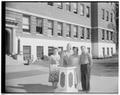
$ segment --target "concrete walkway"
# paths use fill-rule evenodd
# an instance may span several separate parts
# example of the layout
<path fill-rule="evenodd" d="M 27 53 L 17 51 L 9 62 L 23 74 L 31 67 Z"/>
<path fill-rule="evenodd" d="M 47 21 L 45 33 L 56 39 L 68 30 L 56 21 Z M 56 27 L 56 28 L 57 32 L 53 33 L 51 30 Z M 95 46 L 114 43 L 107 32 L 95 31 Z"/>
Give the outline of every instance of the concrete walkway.
<path fill-rule="evenodd" d="M 9 92 L 54 92 L 54 89 L 52 88 L 51 83 L 48 82 L 48 72 L 49 72 L 48 68 L 35 65 L 7 65 L 6 68 L 6 90 Z M 98 76 L 92 75 L 91 78 L 91 89 L 89 93 L 95 93 L 95 94 L 99 93 L 104 94 L 102 93 L 107 94 L 112 93 L 117 94 L 118 92 L 118 77 L 108 77 Z M 79 93 L 83 93 L 81 92 L 83 91 L 79 92 Z"/>

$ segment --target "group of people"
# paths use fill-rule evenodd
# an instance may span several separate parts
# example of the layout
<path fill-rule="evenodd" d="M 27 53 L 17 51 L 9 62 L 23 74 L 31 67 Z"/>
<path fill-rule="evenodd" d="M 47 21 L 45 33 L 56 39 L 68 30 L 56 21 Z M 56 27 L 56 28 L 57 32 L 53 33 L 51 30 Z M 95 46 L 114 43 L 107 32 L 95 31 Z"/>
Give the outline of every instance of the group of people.
<path fill-rule="evenodd" d="M 85 46 L 81 46 L 81 53 L 82 54 L 78 55 L 78 48 L 75 47 L 71 48 L 71 46 L 68 42 L 67 47 L 68 48 L 64 51 L 58 52 L 60 51 L 56 48 L 54 48 L 54 52 L 53 55 L 50 56 L 49 75 L 49 82 L 53 82 L 52 83 L 53 88 L 57 88 L 57 84 L 59 81 L 59 69 L 57 68 L 59 65 L 64 66 L 74 66 L 76 67 L 75 72 L 76 78 L 75 76 L 76 81 L 75 79 L 75 84 L 74 84 L 77 89 L 80 90 L 81 90 L 80 87 L 81 84 L 82 88 L 82 90 L 88 92 L 90 89 L 90 72 L 91 68 L 93 61 L 92 63 L 92 58 L 90 54 L 87 51 Z"/>

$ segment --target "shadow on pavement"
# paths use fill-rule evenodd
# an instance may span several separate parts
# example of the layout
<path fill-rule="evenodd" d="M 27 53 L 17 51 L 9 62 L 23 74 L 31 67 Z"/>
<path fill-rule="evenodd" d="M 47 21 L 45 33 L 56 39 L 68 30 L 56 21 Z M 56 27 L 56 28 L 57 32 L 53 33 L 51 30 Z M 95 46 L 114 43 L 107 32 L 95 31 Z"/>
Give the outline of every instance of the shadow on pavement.
<path fill-rule="evenodd" d="M 92 75 L 102 76 L 109 77 L 118 77 L 118 71 L 119 67 L 117 63 L 101 63 L 97 64 L 93 64 L 91 72 Z"/>
<path fill-rule="evenodd" d="M 14 91 L 7 90 L 9 89 L 7 88 L 11 88 L 15 89 L 13 88 L 18 89 L 22 89 L 23 90 L 24 88 L 25 92 L 35 92 L 35 93 L 39 92 L 43 93 L 48 92 L 54 92 L 54 90 L 52 86 L 45 85 L 41 84 L 20 84 L 17 86 L 7 86 L 7 87 L 6 91 L 9 92 L 13 92 L 14 94 Z M 16 91 L 15 90 L 15 92 L 16 92 Z M 18 91 L 17 90 L 17 92 L 18 92 Z M 20 90 L 20 92 L 21 92 L 21 91 Z"/>
<path fill-rule="evenodd" d="M 45 74 L 47 72 L 45 72 L 38 70 L 31 70 L 27 71 L 23 71 L 17 72 L 6 73 L 6 77 L 7 81 L 9 79 L 14 79 L 26 77 L 32 76 Z"/>

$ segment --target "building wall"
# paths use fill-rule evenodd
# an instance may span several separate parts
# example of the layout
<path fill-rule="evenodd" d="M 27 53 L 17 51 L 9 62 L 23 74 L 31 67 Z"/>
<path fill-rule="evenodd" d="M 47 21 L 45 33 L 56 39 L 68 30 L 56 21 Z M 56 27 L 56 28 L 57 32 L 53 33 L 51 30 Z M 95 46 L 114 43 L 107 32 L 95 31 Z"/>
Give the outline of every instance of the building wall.
<path fill-rule="evenodd" d="M 57 8 L 56 5 L 52 6 L 47 5 L 47 3 L 35 3 L 37 2 L 33 3 L 35 2 L 28 3 L 30 2 L 25 3 L 27 2 L 22 3 L 24 2 L 20 3 L 21 2 L 15 3 L 17 2 L 13 3 L 10 2 L 6 3 L 6 7 L 7 7 L 19 10 L 28 12 L 30 13 L 39 15 L 49 19 L 50 18 L 57 19 L 55 20 L 67 21 L 71 23 L 73 23 L 78 24 L 82 26 L 91 27 L 91 19 L 86 17 L 86 6 L 89 6 L 90 8 L 90 3 L 84 3 L 85 12 L 84 10 L 84 16 L 82 16 L 79 14 L 74 14 L 71 10 L 70 12 L 65 9 L 65 3 L 63 3 L 64 8 L 62 9 Z M 80 5 L 79 3 L 78 5 Z"/>
<path fill-rule="evenodd" d="M 35 56 L 34 57 L 34 60 L 37 59 L 36 54 L 37 56 L 36 50 L 36 46 L 43 46 L 44 50 L 44 55 L 47 55 L 48 57 L 48 48 L 49 46 L 56 47 L 63 47 L 64 50 L 66 50 L 66 47 L 68 43 L 71 43 L 72 47 L 78 47 L 79 51 L 79 54 L 81 54 L 80 46 L 81 47 L 83 45 L 87 47 L 88 49 L 89 47 L 91 51 L 91 42 L 85 43 L 87 42 L 76 42 L 72 41 L 60 40 L 56 40 L 42 39 L 32 38 L 20 37 L 20 42 L 21 46 L 20 47 L 20 51 L 23 52 L 23 46 L 31 46 L 31 55 Z"/>
<path fill-rule="evenodd" d="M 26 7 L 24 8 L 20 7 L 21 9 L 13 8 L 14 6 L 19 7 L 19 4 L 17 5 L 12 5 L 10 3 L 9 9 L 7 6 L 6 15 L 8 17 L 10 17 L 15 18 L 18 23 L 16 30 L 16 37 L 17 37 L 16 41 L 17 41 L 16 45 L 17 49 L 19 48 L 18 45 L 18 38 L 20 41 L 20 53 L 23 54 L 23 46 L 31 46 L 31 55 L 35 56 L 34 57 L 34 60 L 38 59 L 37 58 L 36 46 L 43 46 L 44 50 L 44 55 L 47 55 L 48 57 L 48 46 L 57 47 L 63 47 L 64 51 L 66 49 L 66 45 L 69 43 L 71 43 L 71 45 L 79 48 L 79 54 L 81 53 L 80 48 L 83 45 L 85 45 L 88 49 L 89 47 L 91 52 L 91 40 L 87 38 L 86 28 L 91 28 L 89 24 L 83 24 L 81 25 L 81 23 L 89 23 L 87 22 L 83 22 L 86 20 L 82 20 L 80 23 L 76 23 L 72 22 L 74 21 L 73 19 L 70 21 L 71 18 L 68 16 L 67 15 L 71 14 L 76 18 L 77 14 L 74 16 L 75 14 L 67 12 L 66 11 L 67 10 L 61 10 L 66 12 L 66 14 L 65 12 L 66 18 L 61 19 L 61 15 L 58 16 L 60 17 L 56 19 L 57 15 L 54 18 L 49 15 L 49 14 L 46 14 L 46 16 L 40 13 L 35 13 L 34 15 L 34 11 L 32 12 L 28 12 L 28 10 L 26 11 L 25 9 L 27 9 Z M 65 36 L 66 32 L 66 24 L 68 23 L 72 25 L 70 26 L 77 25 L 78 27 L 78 32 L 79 30 L 78 37 L 79 38 L 74 38 L 72 37 L 68 38 Z M 28 33 L 23 31 L 22 26 L 23 21 L 22 23 L 23 14 L 29 15 L 30 17 L 30 32 Z M 42 17 L 43 19 L 43 34 L 38 34 L 36 31 L 36 17 Z M 60 37 L 56 35 L 57 27 L 56 29 L 57 25 L 55 24 L 59 21 L 61 21 L 63 23 L 63 36 Z M 53 35 L 54 36 L 49 36 L 47 35 L 48 25 L 48 20 L 52 20 L 54 22 Z M 85 27 L 85 32 L 84 34 L 85 38 L 83 39 L 80 38 L 81 34 L 81 26 L 83 26 Z M 40 12 L 41 11 L 45 12 L 42 9 L 44 8 L 41 8 Z M 45 6 L 49 7 L 48 5 L 44 5 L 43 7 Z M 51 8 L 56 6 L 50 6 Z M 45 11 L 48 13 L 48 11 L 48 10 Z M 73 27 L 70 29 L 73 30 Z M 37 6 L 34 6 L 31 8 L 35 7 Z M 12 9 L 11 10 L 11 5 L 12 7 Z M 53 14 L 55 14 L 56 13 L 51 13 Z M 85 17 L 83 18 L 86 18 L 86 14 Z M 56 11 L 55 9 L 54 12 Z M 22 3 L 21 5 L 23 5 Z M 31 11 L 30 9 L 29 11 Z M 79 19 L 78 17 L 77 19 Z M 29 10 L 29 7 L 28 8 Z M 52 12 L 49 12 L 50 13 Z M 49 17 L 46 17 L 47 16 Z"/>
<path fill-rule="evenodd" d="M 110 26 L 109 28 L 109 24 L 115 24 L 114 16 L 115 16 L 113 11 L 114 7 L 115 6 L 111 5 L 111 3 L 98 3 L 98 16 L 99 14 L 98 19 L 98 27 L 105 28 L 106 29 L 110 29 L 112 31 L 113 30 Z M 105 18 L 103 21 L 102 17 L 103 13 L 102 15 L 102 9 L 106 10 L 105 11 L 105 15 L 104 13 L 105 16 Z M 106 11 L 110 12 L 109 13 L 109 19 L 107 22 L 106 16 L 107 18 L 107 14 Z M 114 14 L 113 15 L 113 22 L 110 21 L 111 18 L 110 13 Z"/>
<path fill-rule="evenodd" d="M 93 57 L 95 58 L 104 57 L 103 55 L 103 51 L 102 49 L 104 46 L 105 50 L 105 57 L 108 57 L 106 50 L 106 48 L 110 47 L 109 48 L 113 47 L 111 48 L 113 48 L 113 53 L 116 53 L 115 46 L 116 48 L 114 41 L 114 36 L 115 32 L 112 26 L 114 26 L 115 22 L 114 18 L 114 14 L 113 10 L 114 9 L 114 5 L 111 5 L 111 3 L 100 3 L 96 2 L 98 3 L 92 3 L 91 6 L 92 10 L 91 8 L 92 12 L 91 10 L 92 19 L 91 20 L 92 30 L 91 34 L 92 32 L 92 49 Z M 102 33 L 103 28 L 105 32 L 104 36 L 105 34 L 105 38 L 104 40 L 102 39 L 103 31 Z M 107 15 L 106 11 L 110 12 L 109 13 L 109 17 L 108 22 L 106 18 L 107 18 Z M 111 17 L 110 13 L 112 13 L 113 15 L 113 22 L 111 22 Z M 109 39 L 107 39 L 107 31 L 109 31 Z M 113 34 L 113 38 L 111 41 L 111 34 L 110 32 L 114 33 Z M 102 19 L 103 16 L 102 9 L 104 9 L 104 19 Z M 109 49 L 110 54 L 108 55 L 111 56 L 113 55 L 111 53 Z M 95 52 L 96 51 L 98 52 Z"/>
<path fill-rule="evenodd" d="M 112 55 L 116 53 L 116 48 L 115 44 L 111 43 L 93 43 L 92 46 L 93 58 L 100 58 L 112 56 Z M 105 56 L 103 56 L 103 48 L 105 48 Z M 109 56 L 107 53 L 107 48 L 109 48 Z M 113 48 L 113 54 L 111 52 L 111 48 Z"/>
<path fill-rule="evenodd" d="M 101 13 L 101 8 L 105 8 L 105 10 L 109 10 L 111 12 L 110 7 L 111 6 L 107 4 L 100 5 L 97 3 L 91 3 L 93 4 L 87 3 L 83 3 L 84 5 L 84 16 L 82 16 L 80 15 L 80 11 L 79 9 L 78 14 L 73 13 L 72 9 L 71 7 L 71 11 L 67 11 L 65 7 L 65 5 L 63 2 L 63 9 L 59 9 L 55 3 L 54 6 L 51 6 L 44 2 L 40 3 L 39 2 L 37 3 L 32 2 L 30 3 L 23 2 L 25 3 L 20 2 L 16 3 L 17 2 L 9 2 L 7 3 L 6 4 L 6 17 L 10 17 L 15 19 L 17 22 L 18 23 L 16 29 L 16 47 L 18 50 L 18 39 L 20 39 L 20 52 L 23 52 L 23 46 L 26 45 L 30 45 L 31 47 L 31 54 L 34 55 L 35 61 L 36 57 L 36 46 L 39 45 L 44 47 L 44 55 L 48 55 L 48 46 L 52 46 L 59 47 L 59 45 L 63 47 L 65 51 L 67 43 L 71 43 L 71 45 L 79 48 L 79 54 L 81 53 L 80 48 L 80 46 L 84 45 L 87 47 L 89 47 L 93 56 L 94 57 L 98 58 L 99 57 L 103 57 L 102 48 L 102 47 L 107 48 L 108 46 L 113 48 L 113 52 L 115 53 L 115 42 L 114 44 L 112 40 L 106 40 L 106 33 L 105 36 L 105 40 L 102 40 L 102 29 L 108 30 L 114 32 L 111 28 L 108 27 L 108 24 L 111 23 L 107 21 L 103 21 L 101 18 L 102 14 Z M 70 24 L 71 26 L 71 34 L 74 34 L 73 33 L 73 25 L 77 25 L 78 27 L 78 38 L 74 38 L 73 35 L 70 36 L 72 37 L 66 37 L 66 24 Z M 23 18 L 23 14 L 30 16 L 30 32 L 24 32 L 22 28 L 22 24 L 23 24 L 22 20 Z M 42 28 L 43 34 L 40 34 L 36 32 L 36 17 L 44 18 L 43 19 L 43 30 Z M 63 26 L 63 34 L 62 36 L 58 36 L 56 32 L 57 30 L 57 22 L 62 22 Z M 48 32 L 47 34 L 48 28 L 48 20 L 52 20 L 53 22 L 53 34 L 52 36 L 48 36 Z M 86 17 L 86 8 L 87 6 L 91 7 L 90 12 L 90 18 Z M 92 29 L 91 30 L 90 39 L 87 39 L 87 33 L 86 28 Z M 81 39 L 82 32 L 82 28 L 80 27 L 84 27 L 85 29 L 84 33 L 85 37 L 84 39 Z M 80 7 L 79 5 L 82 3 L 78 3 L 78 8 L 80 9 Z M 108 55 L 111 56 L 111 55 L 112 54 Z"/>

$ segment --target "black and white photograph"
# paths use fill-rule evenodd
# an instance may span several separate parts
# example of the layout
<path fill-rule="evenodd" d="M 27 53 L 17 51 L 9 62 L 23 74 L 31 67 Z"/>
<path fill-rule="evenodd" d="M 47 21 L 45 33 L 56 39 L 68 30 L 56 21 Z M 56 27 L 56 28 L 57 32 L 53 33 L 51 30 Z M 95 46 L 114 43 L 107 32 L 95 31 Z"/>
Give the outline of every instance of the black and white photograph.
<path fill-rule="evenodd" d="M 29 93 L 38 94 L 46 93 L 57 94 L 119 94 L 118 82 L 119 84 L 119 60 L 119 37 L 119 1 L 2 1 L 2 32 L 1 30 L 2 38 L 2 58 L 2 66 L 1 64 L 2 72 L 2 93 L 19 94 L 25 94 Z"/>

